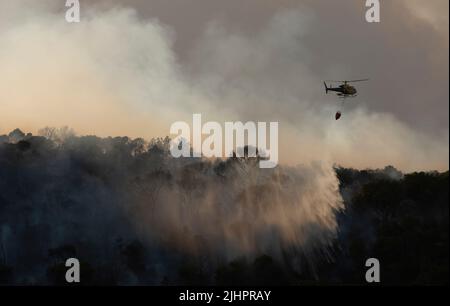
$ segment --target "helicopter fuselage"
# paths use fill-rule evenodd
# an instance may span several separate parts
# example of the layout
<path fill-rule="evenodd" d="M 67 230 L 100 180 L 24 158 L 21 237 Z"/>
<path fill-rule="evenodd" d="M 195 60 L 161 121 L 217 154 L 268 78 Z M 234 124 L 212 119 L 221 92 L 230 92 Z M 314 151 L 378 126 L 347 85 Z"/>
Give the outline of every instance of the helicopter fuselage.
<path fill-rule="evenodd" d="M 349 84 L 349 83 L 366 81 L 370 79 L 357 79 L 359 80 L 355 80 L 347 81 L 348 80 L 340 81 L 328 81 L 331 82 L 341 82 L 342 84 L 336 87 L 328 87 L 325 80 L 324 83 L 326 93 L 328 93 L 328 91 L 332 91 L 337 92 L 337 95 L 342 98 L 350 97 L 354 97 L 357 95 L 357 91 L 355 87 L 350 85 Z"/>
<path fill-rule="evenodd" d="M 328 91 L 332 91 L 340 93 L 341 95 L 350 96 L 354 95 L 358 92 L 357 91 L 354 87 L 347 84 L 343 84 L 338 87 L 328 87 L 327 89 Z"/>

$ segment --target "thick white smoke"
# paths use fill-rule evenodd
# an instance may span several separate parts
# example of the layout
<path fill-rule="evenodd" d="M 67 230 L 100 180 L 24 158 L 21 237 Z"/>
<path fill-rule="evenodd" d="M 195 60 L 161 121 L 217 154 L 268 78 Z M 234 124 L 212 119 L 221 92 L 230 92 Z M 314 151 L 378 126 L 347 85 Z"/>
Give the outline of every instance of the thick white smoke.
<path fill-rule="evenodd" d="M 3 126 L 17 126 L 23 129 L 36 129 L 43 126 L 69 125 L 82 134 L 124 134 L 132 136 L 161 136 L 167 133 L 171 122 L 190 119 L 192 112 L 200 112 L 212 119 L 238 120 L 238 109 L 219 110 L 219 93 L 214 86 L 207 87 L 188 79 L 182 72 L 171 49 L 173 33 L 156 20 L 138 20 L 134 11 L 126 9 L 114 9 L 104 12 L 84 11 L 81 24 L 67 24 L 60 12 L 35 10 L 36 15 L 6 24 L 0 33 L 3 48 L 0 52 L 0 98 L 3 102 Z M 312 260 L 314 254 L 323 252 L 336 234 L 335 210 L 343 208 L 338 190 L 338 183 L 330 164 L 326 163 L 264 172 L 256 167 L 232 165 L 225 178 L 211 173 L 212 168 L 194 169 L 176 164 L 167 166 L 176 183 L 170 183 L 161 178 L 125 186 L 122 195 L 126 200 L 123 208 L 130 216 L 142 239 L 151 245 L 163 241 L 184 252 L 199 254 L 213 254 L 212 258 L 229 260 L 241 256 L 265 253 L 281 258 L 282 250 L 290 249 L 303 253 Z M 236 91 L 236 99 L 249 103 L 255 101 Z M 196 241 L 186 237 L 201 237 L 205 242 Z M 153 165 L 151 169 L 144 168 L 152 178 Z M 255 88 L 255 97 L 264 95 Z M 228 95 L 222 101 L 228 103 Z"/>
<path fill-rule="evenodd" d="M 259 169 L 255 161 L 231 160 L 214 167 L 208 163 L 199 163 L 169 165 L 168 173 L 158 172 L 146 181 L 136 182 L 137 188 L 136 198 L 126 205 L 126 209 L 138 220 L 137 225 L 142 235 L 151 241 L 164 239 L 174 247 L 185 252 L 195 255 L 213 254 L 217 260 L 230 260 L 244 256 L 268 254 L 282 261 L 282 253 L 291 250 L 303 255 L 313 263 L 315 259 L 323 258 L 317 255 L 327 255 L 328 248 L 337 234 L 337 225 L 335 214 L 344 208 L 338 188 L 338 182 L 332 169 L 329 165 L 314 163 L 308 166 L 299 166 L 294 168 L 280 167 L 274 170 Z M 174 184 L 168 183 L 173 178 Z"/>
<path fill-rule="evenodd" d="M 2 118 L 0 129 L 4 133 L 16 127 L 33 131 L 46 126 L 70 126 L 80 134 L 121 135 L 150 137 L 166 135 L 172 122 L 180 120 L 190 122 L 193 113 L 202 113 L 205 120 L 226 121 L 280 121 L 280 160 L 285 163 L 294 164 L 320 160 L 361 168 L 382 167 L 390 163 L 403 170 L 432 169 L 444 170 L 448 168 L 448 136 L 448 130 L 433 137 L 416 131 L 389 114 L 365 111 L 364 86 L 360 97 L 344 106 L 344 120 L 334 123 L 333 114 L 340 107 L 333 97 L 323 97 L 322 78 L 326 75 L 341 74 L 343 70 L 337 65 L 319 75 L 312 71 L 310 63 L 318 60 L 307 46 L 306 34 L 311 30 L 313 15 L 307 10 L 281 11 L 255 36 L 229 30 L 218 22 L 209 24 L 202 39 L 196 42 L 182 66 L 178 61 L 172 47 L 177 33 L 155 19 L 139 19 L 133 9 L 119 8 L 99 11 L 86 6 L 82 7 L 82 23 L 69 25 L 64 18 L 64 8 L 59 1 L 30 2 L 26 1 L 13 2 L 1 1 L 2 26 L 0 32 L 2 47 L 0 51 L 0 99 L 2 103 Z"/>

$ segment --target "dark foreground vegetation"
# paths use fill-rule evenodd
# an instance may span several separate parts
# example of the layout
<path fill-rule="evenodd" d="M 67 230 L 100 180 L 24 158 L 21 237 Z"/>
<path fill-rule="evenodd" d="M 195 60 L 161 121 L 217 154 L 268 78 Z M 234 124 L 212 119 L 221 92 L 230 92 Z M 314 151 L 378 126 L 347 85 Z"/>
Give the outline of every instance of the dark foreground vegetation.
<path fill-rule="evenodd" d="M 196 184 L 196 171 L 211 172 L 214 177 L 226 177 L 233 161 L 209 163 L 189 169 L 189 177 L 181 181 L 165 168 L 158 166 L 168 162 L 168 139 L 156 139 L 148 143 L 141 139 L 122 137 L 102 139 L 94 136 L 75 137 L 69 129 L 46 129 L 40 132 L 43 136 L 24 135 L 19 129 L 0 137 L 0 284 L 65 284 L 65 259 L 76 256 L 81 262 L 82 284 L 93 285 L 149 284 L 156 285 L 186 284 L 191 285 L 284 285 L 365 284 L 366 258 L 374 257 L 380 260 L 382 284 L 448 284 L 449 246 L 449 232 L 448 173 L 426 172 L 403 174 L 392 167 L 379 170 L 358 170 L 335 167 L 345 208 L 336 212 L 338 233 L 327 247 L 327 256 L 316 257 L 311 265 L 307 255 L 298 255 L 304 259 L 299 269 L 292 269 L 290 256 L 294 253 L 285 249 L 279 258 L 257 252 L 251 256 L 240 256 L 227 261 L 211 259 L 209 251 L 191 253 L 163 242 L 166 238 L 144 241 L 124 212 L 123 206 L 118 204 L 129 201 L 120 190 L 135 191 L 147 187 L 139 195 L 145 194 L 151 203 L 153 196 L 166 185 L 177 184 L 184 187 L 181 192 L 194 189 Z M 172 233 L 161 233 L 161 237 L 171 237 Z M 193 234 L 195 239 L 201 244 L 201 238 Z M 242 160 L 238 163 L 248 163 L 252 161 Z M 183 229 L 187 236 L 190 229 Z"/>

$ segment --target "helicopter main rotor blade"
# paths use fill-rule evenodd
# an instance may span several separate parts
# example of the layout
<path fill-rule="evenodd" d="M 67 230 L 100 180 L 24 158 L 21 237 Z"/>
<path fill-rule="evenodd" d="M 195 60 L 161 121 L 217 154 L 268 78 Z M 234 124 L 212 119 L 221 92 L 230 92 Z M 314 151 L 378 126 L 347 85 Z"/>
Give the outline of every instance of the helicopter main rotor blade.
<path fill-rule="evenodd" d="M 343 80 L 325 80 L 325 82 L 340 82 L 344 83 L 357 82 L 367 81 L 370 79 L 359 79 L 357 80 L 349 80 L 351 81 Z"/>
<path fill-rule="evenodd" d="M 353 82 L 351 83 L 355 82 L 358 82 L 367 81 L 370 79 L 358 79 L 360 80 L 355 80 L 345 81 L 348 82 Z"/>

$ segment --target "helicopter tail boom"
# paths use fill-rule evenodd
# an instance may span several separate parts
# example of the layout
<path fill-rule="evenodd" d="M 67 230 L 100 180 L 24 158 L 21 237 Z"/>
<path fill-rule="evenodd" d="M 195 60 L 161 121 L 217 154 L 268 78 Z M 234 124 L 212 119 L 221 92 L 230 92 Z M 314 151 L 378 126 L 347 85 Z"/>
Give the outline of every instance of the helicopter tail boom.
<path fill-rule="evenodd" d="M 325 88 L 326 92 L 327 95 L 329 88 L 327 86 L 325 82 L 324 83 Z"/>

